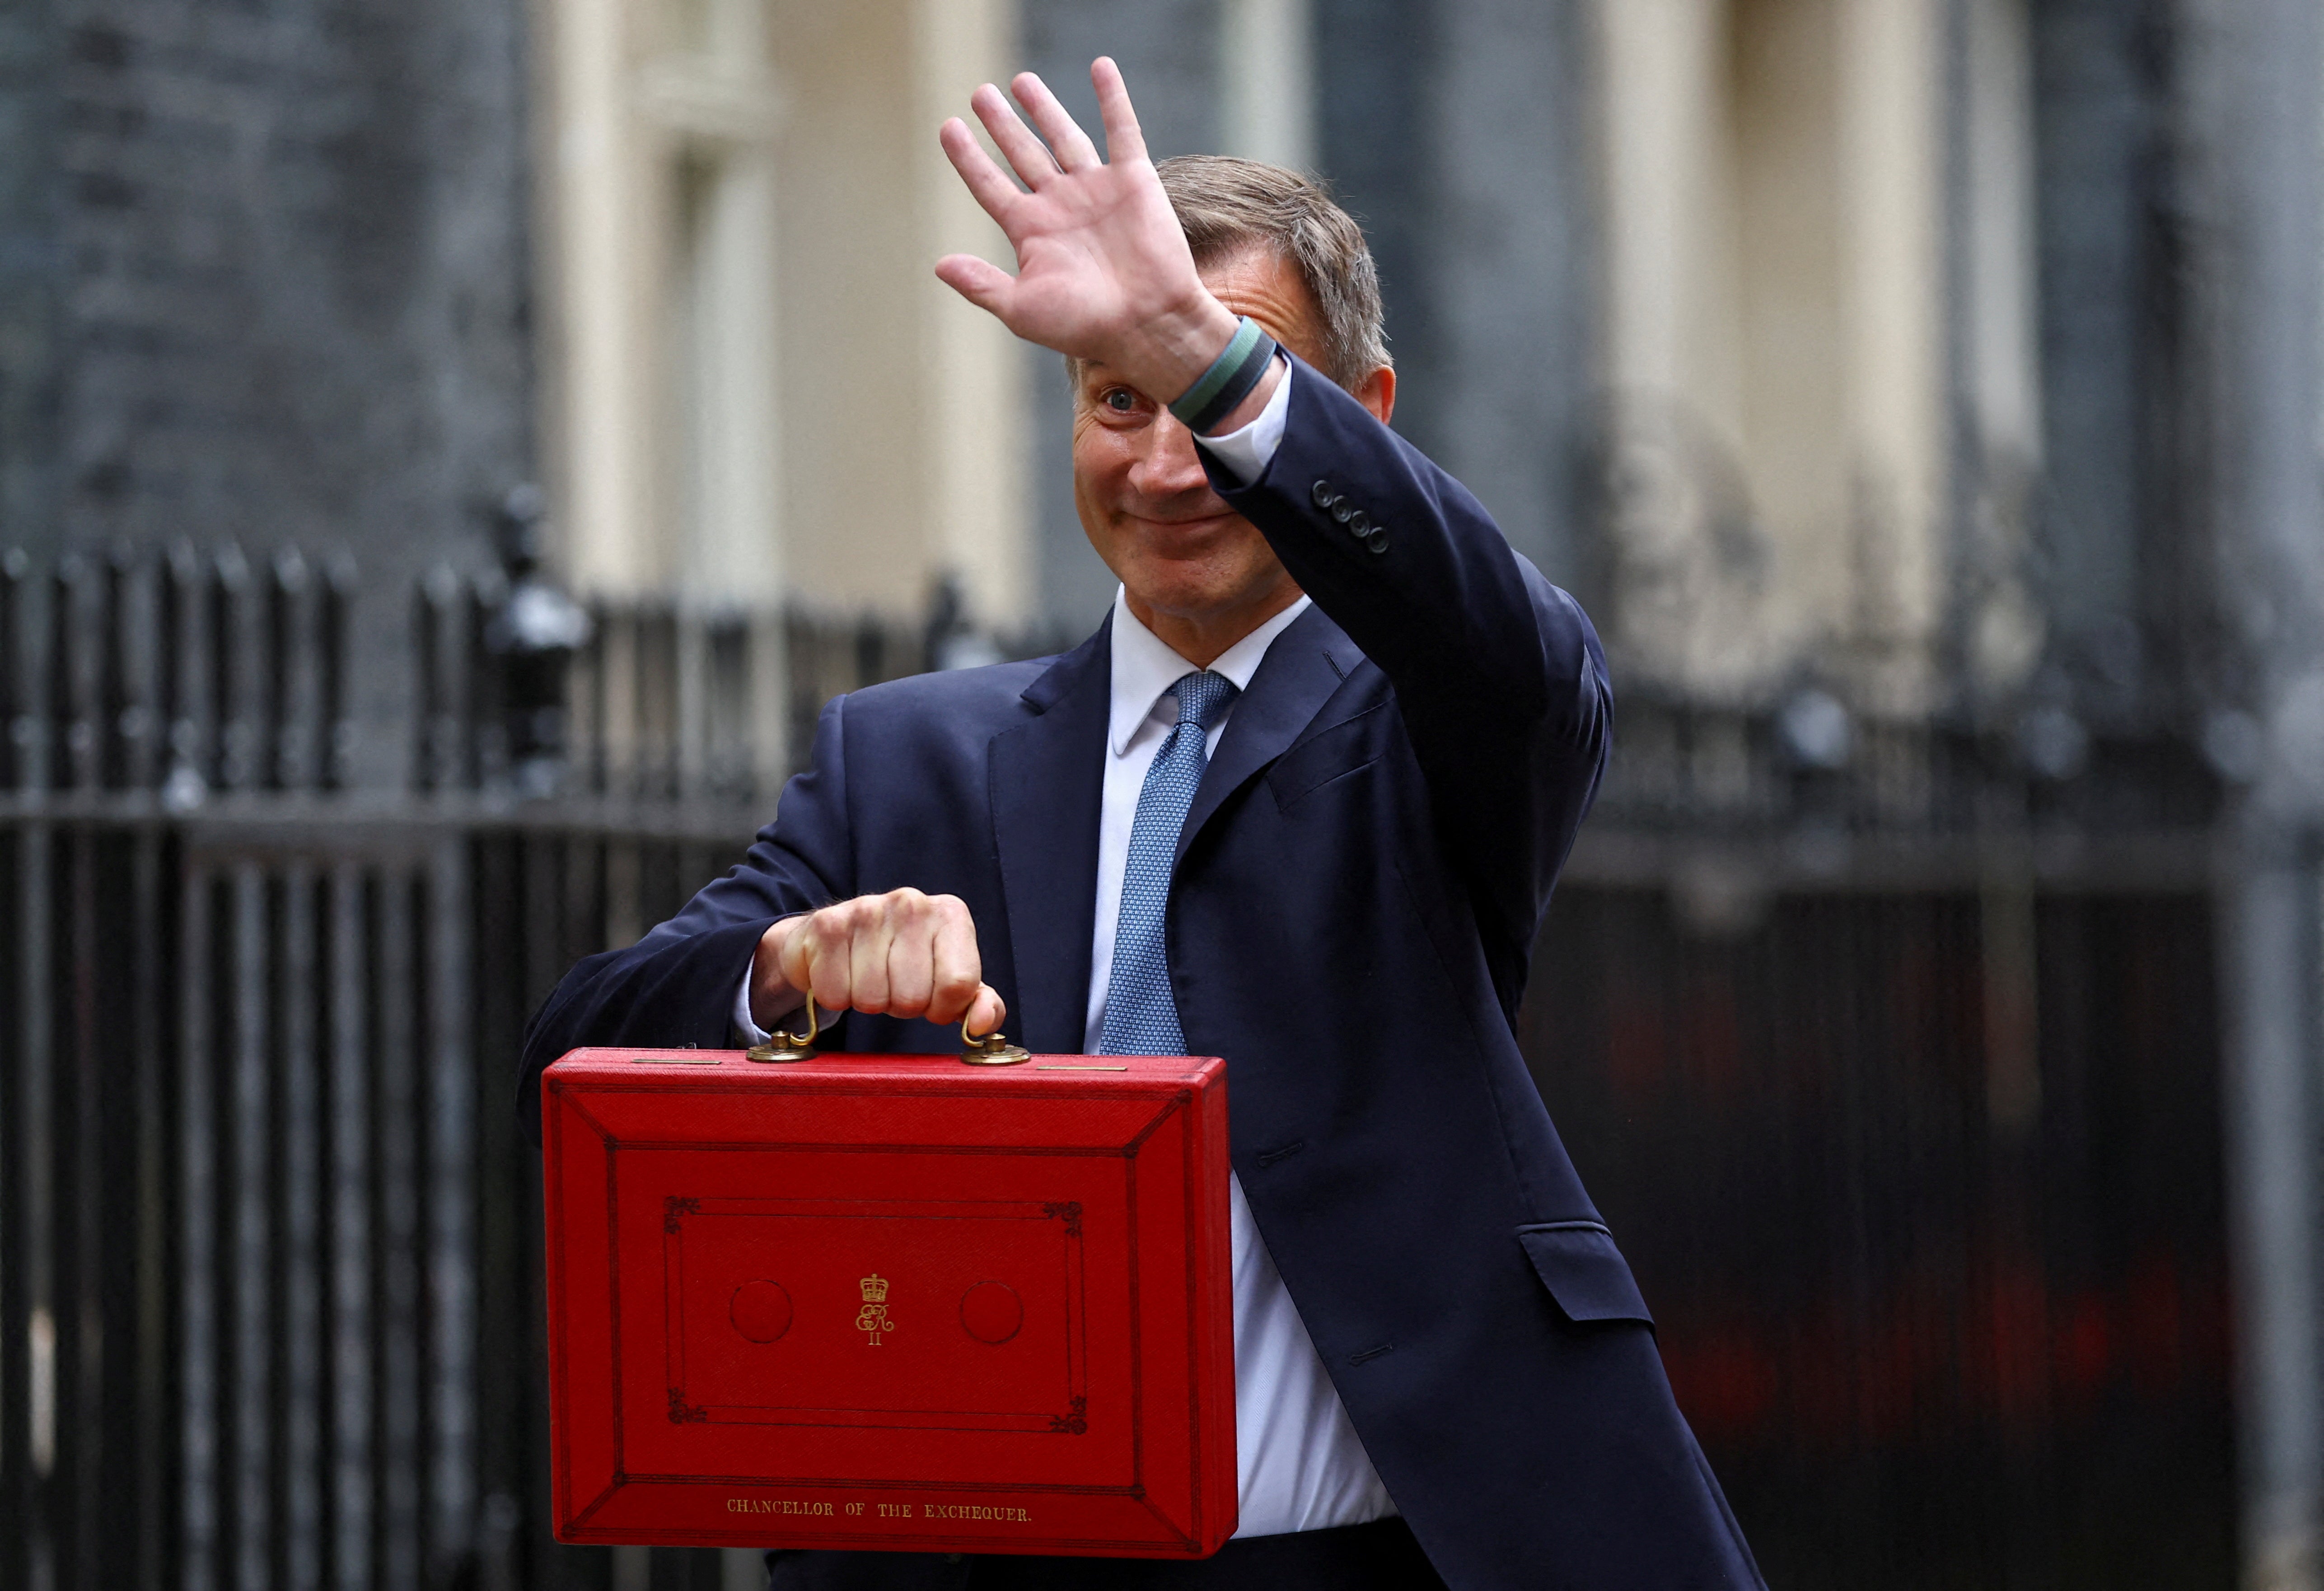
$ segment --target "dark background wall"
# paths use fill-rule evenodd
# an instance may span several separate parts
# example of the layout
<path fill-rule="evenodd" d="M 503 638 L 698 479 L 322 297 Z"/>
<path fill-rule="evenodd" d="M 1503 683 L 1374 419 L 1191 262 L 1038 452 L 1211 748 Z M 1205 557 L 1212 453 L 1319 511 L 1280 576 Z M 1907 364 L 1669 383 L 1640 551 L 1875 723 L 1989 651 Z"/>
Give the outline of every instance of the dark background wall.
<path fill-rule="evenodd" d="M 1517 547 L 1563 584 L 1581 580 L 1580 483 L 1595 374 L 1590 318 L 1596 302 L 1586 7 L 1572 0 L 1318 0 L 1315 73 L 1319 164 L 1343 203 L 1364 223 L 1380 264 L 1399 385 L 1397 428 L 1477 494 Z"/>
<path fill-rule="evenodd" d="M 490 506 L 532 471 L 522 13 L 515 0 L 18 0 L 0 25 L 0 544 L 38 551 L 185 539 L 263 553 L 287 543 L 351 547 L 367 585 L 401 584 L 436 559 L 478 557 Z M 403 682 L 366 676 L 379 711 Z M 400 604 L 371 602 L 372 622 L 401 626 Z M 401 753 L 383 739 L 359 755 L 374 766 Z"/>
<path fill-rule="evenodd" d="M 2051 633 L 2049 688 L 2097 723 L 2116 727 L 2185 718 L 2213 667 L 2201 472 L 2203 391 L 2196 332 L 2182 107 L 2185 27 L 2173 6 L 2147 0 L 2038 0 L 2031 6 L 2041 371 L 2044 397 L 2044 482 L 2035 517 L 2040 596 Z"/>

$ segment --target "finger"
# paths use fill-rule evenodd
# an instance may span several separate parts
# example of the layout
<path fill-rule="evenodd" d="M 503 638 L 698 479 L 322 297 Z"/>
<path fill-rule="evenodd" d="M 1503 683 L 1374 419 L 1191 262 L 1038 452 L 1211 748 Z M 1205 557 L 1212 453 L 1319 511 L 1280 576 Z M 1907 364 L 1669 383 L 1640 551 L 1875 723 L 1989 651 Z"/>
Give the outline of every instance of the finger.
<path fill-rule="evenodd" d="M 1024 106 L 1063 170 L 1069 171 L 1098 166 L 1102 162 L 1094 144 L 1038 75 L 1024 71 L 1012 79 L 1011 91 L 1020 105 Z"/>
<path fill-rule="evenodd" d="M 786 981 L 783 968 L 785 956 L 803 923 L 803 918 L 793 917 L 776 921 L 765 930 L 754 950 L 751 974 L 754 990 L 772 991 Z"/>
<path fill-rule="evenodd" d="M 988 154 L 964 121 L 955 116 L 944 123 L 939 131 L 940 146 L 985 213 L 1007 231 L 1010 216 L 1025 195 Z"/>
<path fill-rule="evenodd" d="M 1000 91 L 988 83 L 980 87 L 972 97 L 972 107 L 1003 156 L 1028 189 L 1037 190 L 1057 175 L 1060 167 L 1048 148 L 1030 131 Z"/>
<path fill-rule="evenodd" d="M 751 978 L 751 1018 L 763 1028 L 795 1008 L 799 995 L 784 972 L 784 958 L 805 919 L 795 917 L 776 922 L 765 932 L 754 952 Z"/>
<path fill-rule="evenodd" d="M 927 1015 L 930 1020 L 948 1024 L 962 1020 L 981 986 L 981 961 L 973 920 L 963 905 L 953 899 L 945 909 L 932 947 L 933 982 Z"/>
<path fill-rule="evenodd" d="M 826 1012 L 847 1009 L 846 962 L 844 955 L 835 953 L 827 924 L 820 920 L 820 915 L 792 937 L 782 956 L 785 979 Z"/>
<path fill-rule="evenodd" d="M 893 925 L 886 913 L 869 914 L 858 925 L 848 948 L 851 1007 L 870 1014 L 884 1013 L 889 1007 L 890 995 L 888 963 L 894 935 Z"/>
<path fill-rule="evenodd" d="M 919 1016 L 927 1011 L 934 986 L 934 941 L 937 929 L 938 915 L 933 909 L 913 912 L 899 924 L 890 941 L 887 962 L 887 1010 L 899 1017 Z"/>
<path fill-rule="evenodd" d="M 1092 75 L 1107 142 L 1107 160 L 1115 162 L 1145 159 L 1148 153 L 1121 71 L 1111 57 L 1100 57 L 1093 63 Z"/>
<path fill-rule="evenodd" d="M 973 255 L 954 254 L 942 257 L 935 266 L 938 278 L 976 306 L 1007 320 L 1007 306 L 1016 280 L 1010 273 Z"/>
<path fill-rule="evenodd" d="M 1001 1030 L 1006 1021 L 1006 1006 L 997 992 L 989 986 L 980 985 L 965 1015 L 967 1032 L 979 1038 Z"/>

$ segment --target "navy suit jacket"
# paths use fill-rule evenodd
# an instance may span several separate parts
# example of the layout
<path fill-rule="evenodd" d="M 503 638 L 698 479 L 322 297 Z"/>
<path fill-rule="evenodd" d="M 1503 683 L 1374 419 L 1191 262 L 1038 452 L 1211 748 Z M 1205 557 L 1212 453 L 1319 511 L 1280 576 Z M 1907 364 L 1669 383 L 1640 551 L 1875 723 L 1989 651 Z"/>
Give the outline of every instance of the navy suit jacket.
<path fill-rule="evenodd" d="M 1673 1401 L 1637 1288 L 1552 1126 L 1513 1034 L 1536 932 L 1608 753 L 1611 704 L 1599 642 L 1578 605 L 1514 552 L 1471 494 L 1324 378 L 1300 366 L 1279 451 L 1249 488 L 1210 466 L 1222 495 L 1262 531 L 1314 604 L 1275 640 L 1227 723 L 1185 820 L 1167 917 L 1168 962 L 1189 1052 L 1227 1060 L 1232 1162 L 1271 1255 L 1389 1493 L 1450 1586 L 1663 1591 L 1762 1585 L 1720 1491 Z M 1037 1053 L 1080 1050 L 1089 979 L 1111 654 L 1105 629 L 1064 657 L 894 681 L 834 700 L 822 713 L 810 769 L 792 781 L 743 863 L 634 945 L 580 962 L 545 1005 L 529 1033 L 519 1108 L 536 1131 L 538 1069 L 581 1044 L 727 1045 L 734 996 L 763 930 L 779 916 L 901 886 L 959 896 L 976 922 L 986 978 L 1008 1002 L 1010 1032 Z M 958 1037 L 925 1021 L 848 1016 L 844 1046 L 863 1052 L 942 1052 Z M 1387 539 L 1377 553 L 1317 504 L 1335 499 L 1364 510 Z"/>

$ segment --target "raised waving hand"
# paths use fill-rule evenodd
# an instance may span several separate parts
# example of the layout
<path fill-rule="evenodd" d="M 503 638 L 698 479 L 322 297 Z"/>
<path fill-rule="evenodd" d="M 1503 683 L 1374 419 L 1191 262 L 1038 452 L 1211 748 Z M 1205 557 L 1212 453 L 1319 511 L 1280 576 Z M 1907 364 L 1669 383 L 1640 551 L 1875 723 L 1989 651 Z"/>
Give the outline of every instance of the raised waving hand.
<path fill-rule="evenodd" d="M 1100 58 L 1091 69 L 1107 141 L 1104 159 L 1038 75 L 1023 72 L 1011 80 L 1010 90 L 1034 124 L 1030 128 L 996 87 L 982 84 L 971 97 L 972 107 L 1023 185 L 1022 189 L 988 156 L 963 120 L 951 117 L 939 131 L 943 149 L 981 205 L 1005 233 L 1018 258 L 1015 276 L 973 255 L 948 254 L 936 264 L 938 277 L 1023 338 L 1078 358 L 1103 363 L 1134 388 L 1164 403 L 1190 387 L 1231 341 L 1237 320 L 1205 288 L 1146 149 L 1120 69 L 1110 58 Z"/>

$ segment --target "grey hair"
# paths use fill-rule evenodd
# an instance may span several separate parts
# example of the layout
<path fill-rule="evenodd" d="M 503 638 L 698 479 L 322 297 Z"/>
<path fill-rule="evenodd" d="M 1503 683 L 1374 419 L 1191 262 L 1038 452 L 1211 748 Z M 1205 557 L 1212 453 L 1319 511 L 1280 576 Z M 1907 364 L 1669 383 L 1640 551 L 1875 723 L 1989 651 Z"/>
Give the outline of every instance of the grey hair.
<path fill-rule="evenodd" d="M 1164 160 L 1156 168 L 1199 268 L 1214 265 L 1254 247 L 1267 249 L 1295 267 L 1312 298 L 1322 324 L 1321 372 L 1351 391 L 1377 369 L 1390 365 L 1378 271 L 1360 227 L 1320 182 L 1298 171 L 1231 155 L 1187 155 Z M 1079 363 L 1067 360 L 1068 375 L 1079 388 Z"/>

